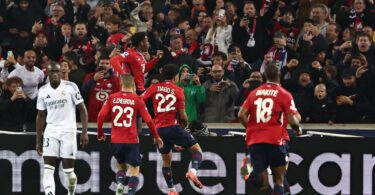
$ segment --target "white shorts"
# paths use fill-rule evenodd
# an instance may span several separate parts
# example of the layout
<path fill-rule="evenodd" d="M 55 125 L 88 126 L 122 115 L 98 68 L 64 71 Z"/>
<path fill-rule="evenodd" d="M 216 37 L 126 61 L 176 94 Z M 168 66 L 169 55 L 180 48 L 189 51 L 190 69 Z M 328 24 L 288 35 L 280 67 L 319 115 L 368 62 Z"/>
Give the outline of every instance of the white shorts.
<path fill-rule="evenodd" d="M 75 159 L 75 158 L 77 151 L 77 142 L 76 133 L 62 132 L 61 133 L 57 133 L 45 134 L 43 140 L 43 156 L 49 156 L 67 159 Z"/>

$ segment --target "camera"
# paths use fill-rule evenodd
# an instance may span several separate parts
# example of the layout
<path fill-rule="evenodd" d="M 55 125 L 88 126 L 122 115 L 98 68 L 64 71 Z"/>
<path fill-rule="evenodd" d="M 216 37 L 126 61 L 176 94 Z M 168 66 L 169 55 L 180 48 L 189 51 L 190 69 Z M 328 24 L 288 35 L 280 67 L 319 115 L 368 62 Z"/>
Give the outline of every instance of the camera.
<path fill-rule="evenodd" d="M 186 74 L 185 79 L 186 80 L 192 80 L 194 78 L 195 74 Z"/>
<path fill-rule="evenodd" d="M 99 66 L 96 70 L 96 72 L 99 72 L 104 70 L 104 67 L 103 66 Z"/>

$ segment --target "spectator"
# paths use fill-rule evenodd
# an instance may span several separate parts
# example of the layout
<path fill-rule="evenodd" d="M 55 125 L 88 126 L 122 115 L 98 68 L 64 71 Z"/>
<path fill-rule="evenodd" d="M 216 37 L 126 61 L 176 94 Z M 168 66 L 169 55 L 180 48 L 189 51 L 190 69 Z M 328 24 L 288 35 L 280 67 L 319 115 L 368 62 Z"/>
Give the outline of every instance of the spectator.
<path fill-rule="evenodd" d="M 0 63 L 1 72 L 0 75 L 1 75 L 0 80 L 1 81 L 5 82 L 9 75 L 9 73 L 21 66 L 16 60 L 14 55 L 12 51 L 8 51 L 7 58 L 6 60 L 1 60 Z"/>
<path fill-rule="evenodd" d="M 182 65 L 179 70 L 179 77 L 180 79 L 177 85 L 184 89 L 185 101 L 186 113 L 188 118 L 188 122 L 195 120 L 199 118 L 198 108 L 200 107 L 202 103 L 204 103 L 206 98 L 205 87 L 201 85 L 201 83 L 198 76 L 192 72 L 191 68 L 190 67 L 186 65 Z"/>
<path fill-rule="evenodd" d="M 25 94 L 28 98 L 32 100 L 36 100 L 36 98 L 38 91 L 38 87 L 42 85 L 44 81 L 45 76 L 43 72 L 37 67 L 35 65 L 36 58 L 36 54 L 35 51 L 31 50 L 27 50 L 24 54 L 25 65 L 19 67 L 14 70 L 9 74 L 9 78 L 13 77 L 17 77 L 21 78 L 23 84 L 22 87 Z"/>
<path fill-rule="evenodd" d="M 214 14 L 214 23 L 212 27 L 209 30 L 207 34 L 205 42 L 211 44 L 214 49 L 214 51 L 219 51 L 223 52 L 227 54 L 229 45 L 232 43 L 232 26 L 228 23 L 228 19 L 226 15 L 226 11 L 223 9 L 219 9 L 221 10 L 216 10 Z"/>
<path fill-rule="evenodd" d="M 349 11 L 345 12 L 345 11 L 338 13 L 337 18 L 338 21 L 340 25 L 344 28 L 349 27 L 353 29 L 357 32 L 362 31 L 364 26 L 368 25 L 369 26 L 373 26 L 374 24 L 374 14 L 369 11 L 370 10 L 366 8 L 365 0 L 354 0 L 353 3 L 352 7 Z"/>
<path fill-rule="evenodd" d="M 367 34 L 363 33 L 359 33 L 356 37 L 356 41 L 357 47 L 358 51 L 365 56 L 366 56 L 366 59 L 370 65 L 375 65 L 375 49 L 373 45 L 372 47 L 372 41 L 371 37 Z"/>
<path fill-rule="evenodd" d="M 343 71 L 341 76 L 343 84 L 338 89 L 335 96 L 336 97 L 337 115 L 337 123 L 359 123 L 367 121 L 366 116 L 368 113 L 370 105 L 366 98 L 360 93 L 359 89 L 356 84 L 356 76 L 355 78 L 356 71 L 352 68 L 348 68 Z"/>
<path fill-rule="evenodd" d="M 70 45 L 65 44 L 63 48 L 63 54 L 67 51 L 73 51 L 77 54 L 78 62 L 78 63 L 83 69 L 87 73 L 95 71 L 94 57 L 93 57 L 95 53 L 94 50 L 94 46 L 91 42 L 88 32 L 86 23 L 83 23 L 79 22 L 81 23 L 76 23 L 74 28 L 74 32 Z"/>
<path fill-rule="evenodd" d="M 170 37 L 170 47 L 166 48 L 163 49 L 164 53 L 163 57 L 162 57 L 156 65 L 157 70 L 158 70 L 168 63 L 172 63 L 178 65 L 179 67 L 183 65 L 183 64 L 187 64 L 195 73 L 200 64 L 193 56 L 191 56 L 185 49 L 184 51 L 183 46 L 182 37 L 179 35 L 174 35 Z"/>
<path fill-rule="evenodd" d="M 198 39 L 198 35 L 196 31 L 193 29 L 188 29 L 185 33 L 185 48 L 187 48 L 187 53 L 191 55 L 195 58 L 200 58 L 201 52 L 199 45 Z"/>
<path fill-rule="evenodd" d="M 231 122 L 235 119 L 234 106 L 234 102 L 238 92 L 238 88 L 234 82 L 224 77 L 224 70 L 222 66 L 218 65 L 213 65 L 211 73 L 213 78 L 207 81 L 203 84 L 206 89 L 206 101 L 204 107 L 204 118 L 203 116 L 205 122 Z"/>
<path fill-rule="evenodd" d="M 78 86 L 82 86 L 86 74 L 83 69 L 79 66 L 78 65 L 79 62 L 78 61 L 77 55 L 75 52 L 71 51 L 67 52 L 66 52 L 63 57 L 63 60 L 67 61 L 69 66 L 69 81 L 73 82 Z"/>
<path fill-rule="evenodd" d="M 327 58 L 329 59 L 333 59 L 333 56 L 337 55 L 335 54 L 338 50 L 340 46 L 340 45 L 344 42 L 339 39 L 339 36 L 341 32 L 341 27 L 337 24 L 332 22 L 327 25 L 326 32 L 326 39 L 328 43 Z"/>
<path fill-rule="evenodd" d="M 75 21 L 78 22 L 88 22 L 88 13 L 89 13 L 91 9 L 89 5 L 87 4 L 87 0 L 79 0 L 74 2 L 78 3 L 78 6 L 75 13 Z"/>
<path fill-rule="evenodd" d="M 314 59 L 321 51 L 325 51 L 328 47 L 328 45 L 326 39 L 321 35 L 320 31 L 317 26 L 316 26 L 312 20 L 306 20 L 304 23 L 303 29 L 303 33 L 302 37 L 298 40 L 299 46 L 300 58 L 300 62 L 302 66 L 306 66 L 306 65 L 311 63 Z"/>
<path fill-rule="evenodd" d="M 297 41 L 300 30 L 296 27 L 294 23 L 295 23 L 294 11 L 291 7 L 287 7 L 283 9 L 281 9 L 281 16 L 278 20 L 274 21 L 273 27 L 271 32 L 273 34 L 278 31 L 281 31 L 286 37 L 287 42 L 287 46 L 294 50 L 298 49 L 297 48 Z"/>
<path fill-rule="evenodd" d="M 146 32 L 147 30 L 147 24 L 148 22 L 152 22 L 153 12 L 153 10 L 150 2 L 149 1 L 145 1 L 141 3 L 134 9 L 133 9 L 130 15 L 130 20 L 135 27 L 136 25 L 137 32 Z"/>
<path fill-rule="evenodd" d="M 245 1 L 243 9 L 244 17 L 240 18 L 236 21 L 232 32 L 233 42 L 239 45 L 244 56 L 244 60 L 249 63 L 253 63 L 259 61 L 268 47 L 267 44 L 267 37 L 266 26 L 272 19 L 277 9 L 279 0 L 275 0 L 271 5 L 266 13 L 262 16 L 257 16 L 257 11 L 253 2 L 251 1 Z"/>
<path fill-rule="evenodd" d="M 70 71 L 68 62 L 64 60 L 62 60 L 61 62 L 60 60 L 61 72 L 62 76 L 61 77 L 62 80 L 70 81 L 69 79 L 69 75 Z"/>
<path fill-rule="evenodd" d="M 109 35 L 106 41 L 106 46 L 108 47 L 112 45 L 121 49 L 122 48 L 124 43 L 123 44 L 122 40 L 125 36 L 125 34 L 124 33 L 120 31 L 121 20 L 119 16 L 115 15 L 111 15 L 105 22 L 106 28 Z M 124 50 L 127 46 L 127 42 L 125 42 Z M 129 35 L 127 39 L 130 39 L 131 35 L 130 37 Z"/>
<path fill-rule="evenodd" d="M 23 126 L 26 121 L 27 107 L 27 103 L 28 99 L 22 89 L 23 84 L 21 78 L 17 77 L 12 77 L 7 80 L 5 84 L 6 88 L 5 92 L 0 96 L 0 129 L 4 130 L 21 131 L 23 130 Z"/>
<path fill-rule="evenodd" d="M 95 73 L 89 73 L 86 77 L 82 86 L 82 94 L 87 97 L 88 119 L 89 122 L 97 122 L 97 117 L 102 106 L 111 93 L 112 94 L 121 90 L 120 82 L 120 78 L 114 75 L 110 65 L 110 61 L 109 57 L 103 56 L 99 57 L 99 62 L 97 70 Z M 110 121 L 110 117 L 108 116 L 105 121 L 108 122 Z"/>
<path fill-rule="evenodd" d="M 191 10 L 191 14 L 190 18 L 194 20 L 199 18 L 200 16 L 202 20 L 202 18 L 200 13 L 205 13 L 206 9 L 205 5 L 204 7 L 205 0 L 194 0 L 192 1 L 193 5 L 193 8 Z M 200 22 L 202 22 L 198 20 L 198 24 Z"/>
<path fill-rule="evenodd" d="M 302 122 L 306 122 L 306 117 L 308 116 L 309 112 L 309 106 L 311 103 L 314 96 L 314 87 L 311 76 L 311 72 L 306 69 L 302 69 L 302 70 L 298 72 L 297 80 L 294 80 L 294 78 L 290 79 L 286 79 L 283 84 L 292 94 L 295 101 L 296 106 L 298 110 L 301 115 Z"/>
<path fill-rule="evenodd" d="M 324 84 L 319 84 L 315 86 L 314 93 L 314 100 L 313 98 L 312 103 L 310 106 L 310 112 L 306 118 L 306 122 L 321 123 L 327 123 L 331 126 L 335 120 L 335 105 L 332 101 L 330 97 L 327 96 L 327 92 L 326 87 Z"/>
<path fill-rule="evenodd" d="M 373 28 L 370 26 L 366 26 L 363 28 L 363 32 L 369 35 L 372 39 L 371 40 L 373 44 L 375 41 L 375 34 Z"/>
<path fill-rule="evenodd" d="M 5 19 L 7 23 L 11 40 L 11 48 L 14 52 L 16 56 L 21 55 L 25 52 L 27 48 L 27 44 L 33 24 L 41 19 L 41 17 L 31 5 L 29 0 L 21 0 L 16 4 L 19 6 L 13 6 L 9 11 Z"/>
<path fill-rule="evenodd" d="M 237 86 L 241 86 L 244 80 L 249 77 L 250 73 L 254 68 L 243 59 L 241 51 L 239 46 L 234 44 L 233 44 L 229 46 L 228 51 L 228 65 L 225 66 L 225 76 L 236 83 Z"/>
<path fill-rule="evenodd" d="M 227 13 L 228 20 L 228 24 L 233 25 L 234 25 L 234 22 L 238 19 L 237 12 L 237 8 L 236 4 L 232 1 L 227 1 L 225 4 L 226 9 Z"/>
<path fill-rule="evenodd" d="M 315 4 L 312 6 L 311 13 L 311 18 L 314 22 L 315 25 L 323 36 L 326 37 L 326 33 L 328 24 L 325 20 L 329 19 L 329 11 L 326 5 L 322 4 Z"/>
<path fill-rule="evenodd" d="M 235 106 L 240 107 L 241 107 L 243 103 L 246 99 L 250 92 L 260 86 L 263 82 L 263 77 L 260 71 L 254 70 L 256 71 L 251 72 L 251 73 L 248 79 L 245 80 L 242 84 L 239 90 L 237 97 L 236 96 Z"/>

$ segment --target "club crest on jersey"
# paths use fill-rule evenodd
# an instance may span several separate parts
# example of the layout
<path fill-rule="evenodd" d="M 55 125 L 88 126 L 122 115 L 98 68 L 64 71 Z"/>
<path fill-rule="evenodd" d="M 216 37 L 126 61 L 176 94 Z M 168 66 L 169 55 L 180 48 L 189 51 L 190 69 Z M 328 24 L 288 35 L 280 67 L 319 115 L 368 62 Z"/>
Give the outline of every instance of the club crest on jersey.
<path fill-rule="evenodd" d="M 112 88 L 112 84 L 110 83 L 108 83 L 107 86 L 108 88 Z"/>
<path fill-rule="evenodd" d="M 63 96 L 67 95 L 66 94 L 65 91 L 62 91 L 61 94 Z"/>

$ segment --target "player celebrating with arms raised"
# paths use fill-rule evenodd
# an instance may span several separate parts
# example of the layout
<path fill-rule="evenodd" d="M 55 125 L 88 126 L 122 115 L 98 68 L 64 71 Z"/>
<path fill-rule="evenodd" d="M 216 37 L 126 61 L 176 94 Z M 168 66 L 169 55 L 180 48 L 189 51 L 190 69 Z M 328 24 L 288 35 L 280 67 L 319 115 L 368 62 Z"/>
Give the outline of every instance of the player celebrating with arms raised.
<path fill-rule="evenodd" d="M 137 128 L 137 115 L 140 114 L 143 119 L 147 124 L 154 138 L 154 142 L 158 145 L 159 148 L 163 147 L 163 142 L 156 131 L 155 126 L 150 115 L 147 110 L 144 101 L 134 93 L 134 86 L 135 84 L 133 78 L 130 74 L 121 75 L 122 85 L 122 91 L 114 94 L 110 95 L 99 113 L 97 122 L 98 124 L 98 140 L 103 141 L 106 139 L 102 129 L 103 123 L 108 113 L 111 113 L 112 124 L 111 141 L 112 152 L 117 161 L 118 171 L 116 175 L 117 186 L 116 195 L 123 195 L 125 180 L 126 168 L 129 167 L 130 175 L 128 186 L 128 195 L 135 195 L 139 181 L 138 178 L 141 161 Z"/>
<path fill-rule="evenodd" d="M 253 167 L 254 181 L 256 186 L 263 190 L 267 189 L 268 185 L 268 181 L 267 166 L 271 167 L 274 183 L 273 195 L 284 195 L 283 183 L 284 173 L 286 169 L 286 150 L 284 144 L 285 133 L 283 127 L 283 115 L 285 114 L 291 127 L 299 134 L 301 130 L 299 124 L 297 116 L 298 112 L 294 105 L 294 102 L 291 94 L 279 85 L 280 79 L 280 72 L 275 64 L 269 63 L 265 70 L 265 74 L 267 82 L 250 93 L 243 105 L 239 113 L 239 117 L 242 125 L 246 127 L 246 141 L 250 156 L 250 160 Z"/>
<path fill-rule="evenodd" d="M 82 126 L 82 133 L 80 137 L 80 142 L 83 148 L 88 144 L 87 126 L 88 116 L 87 111 L 82 98 L 78 87 L 72 82 L 61 80 L 61 76 L 60 65 L 55 63 L 47 65 L 48 75 L 51 82 L 40 88 L 38 93 L 37 106 L 38 113 L 36 120 L 36 149 L 39 155 L 43 155 L 44 161 L 44 173 L 43 182 L 45 193 L 47 195 L 55 195 L 55 185 L 54 176 L 55 166 L 58 158 L 62 158 L 62 164 L 66 182 L 68 189 L 68 195 L 74 195 L 77 182 L 77 178 L 74 172 L 74 160 L 77 152 L 76 133 L 76 107 L 79 109 Z M 47 121 L 47 125 L 44 132 L 43 145 L 42 144 L 42 133 Z"/>
<path fill-rule="evenodd" d="M 171 168 L 172 152 L 172 148 L 175 145 L 181 146 L 188 149 L 192 154 L 192 167 L 186 174 L 186 178 L 192 181 L 198 188 L 203 188 L 202 184 L 198 179 L 196 174 L 202 160 L 202 151 L 199 145 L 196 141 L 193 136 L 182 128 L 187 126 L 187 116 L 185 110 L 185 102 L 183 89 L 177 86 L 179 69 L 175 64 L 166 64 L 162 70 L 162 75 L 164 82 L 152 85 L 148 88 L 144 94 L 144 98 L 145 102 L 152 98 L 155 115 L 155 121 L 156 127 L 160 136 L 164 142 L 164 147 L 160 148 L 159 150 L 162 155 L 163 163 L 162 172 L 168 186 L 168 195 L 174 195 L 178 194 L 174 187 Z M 178 125 L 177 116 L 178 114 L 182 127 Z"/>

